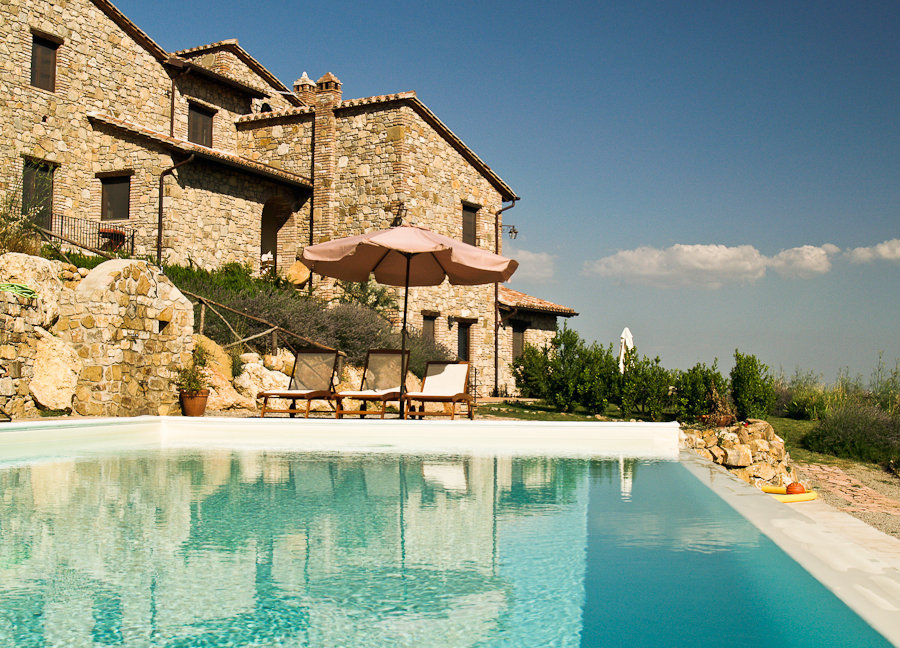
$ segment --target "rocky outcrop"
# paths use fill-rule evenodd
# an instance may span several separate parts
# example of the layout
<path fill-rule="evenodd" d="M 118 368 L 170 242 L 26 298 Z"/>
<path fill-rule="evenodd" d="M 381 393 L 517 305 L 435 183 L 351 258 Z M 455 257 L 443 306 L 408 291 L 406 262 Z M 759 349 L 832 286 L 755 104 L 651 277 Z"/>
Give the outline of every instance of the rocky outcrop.
<path fill-rule="evenodd" d="M 71 410 L 78 381 L 82 368 L 82 362 L 72 345 L 57 337 L 53 336 L 42 328 L 37 328 L 38 339 L 35 345 L 35 353 L 33 367 L 33 375 L 29 385 L 29 391 L 36 404 L 48 410 Z"/>
<path fill-rule="evenodd" d="M 683 446 L 692 450 L 700 456 L 723 466 L 736 476 L 749 483 L 763 482 L 777 486 L 782 486 L 798 480 L 798 475 L 790 463 L 790 457 L 785 449 L 783 440 L 775 434 L 774 430 L 768 422 L 756 419 L 751 419 L 733 426 L 703 430 L 687 428 L 683 430 L 684 437 Z"/>
<path fill-rule="evenodd" d="M 213 411 L 246 410 L 256 410 L 256 401 L 241 394 L 234 387 L 230 378 L 223 375 L 215 369 L 208 367 L 204 370 L 209 386 L 209 397 L 207 403 L 207 409 Z"/>
<path fill-rule="evenodd" d="M 59 277 L 59 269 L 55 262 L 39 257 L 18 253 L 7 253 L 0 256 L 0 282 L 22 284 L 37 292 L 36 308 L 41 312 L 41 318 L 37 325 L 48 329 L 54 324 L 59 315 L 59 306 L 60 294 L 64 287 Z"/>
<path fill-rule="evenodd" d="M 259 355 L 254 353 L 248 353 L 241 356 L 241 361 L 243 362 L 241 374 L 234 379 L 234 388 L 243 396 L 254 401 L 258 393 L 262 391 L 283 390 L 288 388 L 290 381 L 289 376 L 281 372 L 272 370 L 265 367 Z M 278 407 L 285 406 L 281 402 Z"/>
<path fill-rule="evenodd" d="M 211 339 L 201 334 L 193 334 L 193 342 L 195 346 L 200 345 L 206 350 L 208 357 L 207 366 L 226 378 L 230 381 L 233 379 L 232 361 L 231 357 L 225 349 Z"/>

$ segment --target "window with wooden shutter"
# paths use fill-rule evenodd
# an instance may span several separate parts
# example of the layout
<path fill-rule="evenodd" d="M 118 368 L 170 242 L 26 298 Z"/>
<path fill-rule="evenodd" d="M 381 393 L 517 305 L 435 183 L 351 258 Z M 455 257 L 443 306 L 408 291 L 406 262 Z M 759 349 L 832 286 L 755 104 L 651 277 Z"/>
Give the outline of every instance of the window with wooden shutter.
<path fill-rule="evenodd" d="M 477 245 L 476 230 L 476 218 L 477 208 L 464 204 L 462 210 L 462 242 L 472 245 Z"/>
<path fill-rule="evenodd" d="M 525 341 L 525 333 L 527 326 L 521 323 L 512 323 L 512 357 L 514 360 L 522 355 L 524 351 Z"/>
<path fill-rule="evenodd" d="M 471 360 L 470 355 L 471 351 L 470 338 L 471 328 L 472 322 L 466 322 L 458 321 L 458 347 L 457 354 L 459 359 L 468 361 Z"/>
<path fill-rule="evenodd" d="M 56 77 L 56 67 L 57 51 L 59 44 L 41 36 L 33 35 L 31 70 L 31 85 L 55 93 Z"/>
<path fill-rule="evenodd" d="M 195 104 L 189 104 L 188 113 L 188 140 L 195 143 L 212 148 L 212 132 L 214 111 L 203 108 Z"/>
<path fill-rule="evenodd" d="M 130 203 L 130 175 L 101 178 L 102 187 L 101 216 L 102 221 L 129 219 Z"/>
<path fill-rule="evenodd" d="M 424 339 L 434 342 L 435 338 L 435 327 L 437 316 L 425 314 L 423 318 L 422 335 Z"/>

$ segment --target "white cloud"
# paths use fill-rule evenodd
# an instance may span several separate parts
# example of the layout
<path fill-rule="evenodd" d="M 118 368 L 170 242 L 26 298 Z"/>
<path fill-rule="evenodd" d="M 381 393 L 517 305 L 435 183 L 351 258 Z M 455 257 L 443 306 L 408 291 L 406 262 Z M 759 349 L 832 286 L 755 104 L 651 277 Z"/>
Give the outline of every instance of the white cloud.
<path fill-rule="evenodd" d="M 840 252 L 840 248 L 831 244 L 820 246 L 806 245 L 784 250 L 770 259 L 769 266 L 783 276 L 795 278 L 808 278 L 829 272 L 831 268 L 831 257 Z"/>
<path fill-rule="evenodd" d="M 518 281 L 526 281 L 534 283 L 549 283 L 554 280 L 555 268 L 555 255 L 543 252 L 533 252 L 522 249 L 515 249 L 508 245 L 502 254 L 518 261 L 519 265 L 512 278 Z"/>
<path fill-rule="evenodd" d="M 870 247 L 858 247 L 851 250 L 847 251 L 846 255 L 851 262 L 856 263 L 866 263 L 878 260 L 900 261 L 900 239 L 892 239 Z"/>
<path fill-rule="evenodd" d="M 585 273 L 617 278 L 629 283 L 649 284 L 666 287 L 694 285 L 709 288 L 718 288 L 727 282 L 753 282 L 765 274 L 766 259 L 753 246 L 695 245 L 677 244 L 665 249 L 646 247 L 623 251 L 586 264 Z"/>
<path fill-rule="evenodd" d="M 831 257 L 841 251 L 834 245 L 813 246 L 809 245 L 784 250 L 773 257 L 767 257 L 750 245 L 734 246 L 697 244 L 693 245 L 677 244 L 665 249 L 645 247 L 620 252 L 585 264 L 584 273 L 619 279 L 627 283 L 647 284 L 663 287 L 689 286 L 716 289 L 727 283 L 752 283 L 763 277 L 768 266 L 784 276 L 799 278 L 808 278 L 830 271 Z"/>

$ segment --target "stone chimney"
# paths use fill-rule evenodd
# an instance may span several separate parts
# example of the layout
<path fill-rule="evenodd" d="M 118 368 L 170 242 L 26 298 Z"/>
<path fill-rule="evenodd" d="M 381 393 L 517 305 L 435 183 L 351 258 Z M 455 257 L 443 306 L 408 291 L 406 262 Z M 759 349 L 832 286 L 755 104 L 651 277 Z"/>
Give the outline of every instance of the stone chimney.
<path fill-rule="evenodd" d="M 296 96 L 302 101 L 304 105 L 312 107 L 315 103 L 316 87 L 315 83 L 310 79 L 305 71 L 304 71 L 300 79 L 299 79 L 294 82 L 293 89 Z"/>
<path fill-rule="evenodd" d="M 339 79 L 331 73 L 329 71 L 319 79 L 316 85 L 316 91 L 317 103 L 320 104 L 327 101 L 333 107 L 340 103 L 342 98 L 341 83 Z"/>
<path fill-rule="evenodd" d="M 315 124 L 313 148 L 313 242 L 317 243 L 332 238 L 336 210 L 338 204 L 335 191 L 336 151 L 336 122 L 334 110 L 341 102 L 341 83 L 330 71 L 320 78 L 315 87 Z"/>

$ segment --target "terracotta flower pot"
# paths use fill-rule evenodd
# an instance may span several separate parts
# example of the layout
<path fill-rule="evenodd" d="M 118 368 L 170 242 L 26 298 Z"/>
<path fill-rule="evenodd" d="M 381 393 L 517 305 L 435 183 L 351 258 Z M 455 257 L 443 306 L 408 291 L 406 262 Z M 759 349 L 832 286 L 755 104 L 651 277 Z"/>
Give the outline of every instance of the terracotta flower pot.
<path fill-rule="evenodd" d="M 180 390 L 179 393 L 182 410 L 184 416 L 203 416 L 206 408 L 209 390 L 207 389 L 196 391 L 190 391 Z"/>

